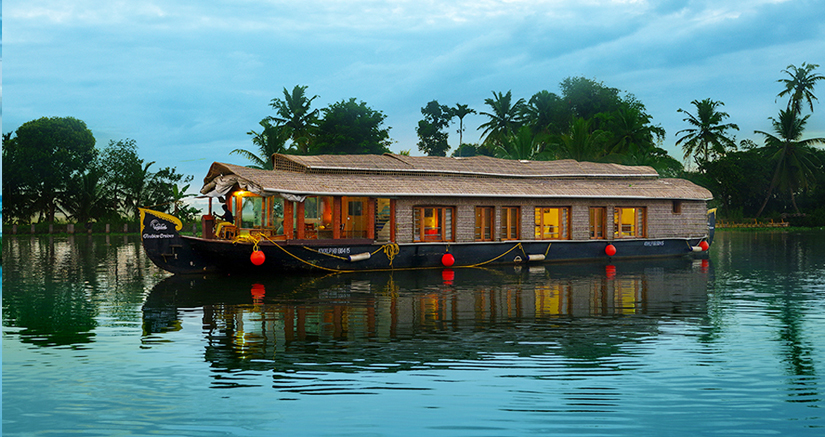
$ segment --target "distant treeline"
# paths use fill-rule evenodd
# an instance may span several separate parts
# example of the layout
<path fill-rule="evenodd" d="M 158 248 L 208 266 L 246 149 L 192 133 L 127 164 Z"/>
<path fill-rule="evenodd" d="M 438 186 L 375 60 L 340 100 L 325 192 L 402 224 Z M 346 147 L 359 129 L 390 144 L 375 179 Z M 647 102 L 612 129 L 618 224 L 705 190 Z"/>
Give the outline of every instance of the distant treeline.
<path fill-rule="evenodd" d="M 58 217 L 72 223 L 108 222 L 113 223 L 136 220 L 139 207 L 155 205 L 160 211 L 172 211 L 178 209 L 177 213 L 186 217 L 197 213 L 196 209 L 182 207 L 181 203 L 192 177 L 179 174 L 173 166 L 153 170 L 154 162 L 146 162 L 138 156 L 136 142 L 130 139 L 112 141 L 102 149 L 95 148 L 95 137 L 83 121 L 70 117 L 45 117 L 22 124 L 14 133 L 3 134 L 3 224 L 54 223 Z"/>
<path fill-rule="evenodd" d="M 740 129 L 721 108 L 725 103 L 708 98 L 692 100 L 690 110 L 678 109 L 685 117 L 686 127 L 676 133 L 677 141 L 692 169 L 687 169 L 661 147 L 666 134 L 635 96 L 584 77 L 568 77 L 559 84 L 559 94 L 542 89 L 527 99 L 514 97 L 511 92 L 493 92 L 491 98 L 484 99 L 485 110 L 474 110 L 468 104 L 444 105 L 433 99 L 420 109 L 423 117 L 417 124 L 418 149 L 429 156 L 446 156 L 451 149 L 448 142 L 451 125 L 458 121 L 459 145 L 451 154 L 460 157 L 486 155 L 509 159 L 544 160 L 569 159 L 654 167 L 664 177 L 684 177 L 708 188 L 716 195 L 710 206 L 720 207 L 719 216 L 729 219 L 791 213 L 798 224 L 825 225 L 825 167 L 825 154 L 814 146 L 825 143 L 822 138 L 804 138 L 804 130 L 815 103 L 814 86 L 825 77 L 816 73 L 818 65 L 803 63 L 799 68 L 791 64 L 784 70 L 777 97 L 788 101 L 765 131 L 754 131 L 765 140 L 761 146 L 750 140 L 737 141 L 732 132 Z M 274 153 L 314 154 L 336 153 L 382 153 L 388 151 L 388 129 L 381 129 L 383 114 L 370 109 L 362 102 L 356 107 L 354 99 L 340 102 L 322 110 L 312 109 L 311 102 L 319 96 L 308 97 L 305 86 L 296 85 L 291 91 L 283 88 L 283 97 L 270 101 L 276 115 L 261 119 L 261 132 L 249 131 L 257 150 L 236 149 L 232 152 L 248 157 L 256 168 L 271 168 L 270 156 Z M 465 116 L 485 116 L 479 143 L 464 143 L 463 138 Z"/>

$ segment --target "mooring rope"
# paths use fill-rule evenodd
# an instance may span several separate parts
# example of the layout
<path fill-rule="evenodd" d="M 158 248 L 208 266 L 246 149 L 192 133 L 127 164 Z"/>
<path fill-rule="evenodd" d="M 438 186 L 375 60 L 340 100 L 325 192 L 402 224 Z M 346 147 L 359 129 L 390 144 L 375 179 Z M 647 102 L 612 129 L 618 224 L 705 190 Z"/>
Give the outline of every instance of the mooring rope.
<path fill-rule="evenodd" d="M 357 270 L 347 270 L 325 267 L 304 259 L 290 252 L 277 242 L 264 234 L 257 234 L 260 238 L 256 239 L 254 235 L 237 235 L 231 243 L 253 243 L 253 251 L 259 251 L 258 245 L 261 240 L 265 239 L 282 251 L 291 257 L 309 266 L 327 271 L 341 273 L 350 273 Z M 394 258 L 400 253 L 400 246 L 395 243 L 388 243 L 381 246 L 370 254 L 372 256 L 382 250 L 389 261 L 390 270 L 407 270 L 407 268 L 397 269 L 393 267 Z M 495 261 L 503 257 L 517 248 L 525 252 L 521 243 L 517 243 L 512 247 L 498 256 L 489 260 L 470 265 L 462 266 L 454 266 L 457 268 L 471 268 L 481 266 Z M 349 259 L 338 255 L 321 252 L 317 250 L 306 246 L 302 246 L 304 249 L 344 261 L 349 261 Z M 549 252 L 550 245 L 549 243 L 547 250 Z M 387 269 L 375 269 L 378 271 Z"/>

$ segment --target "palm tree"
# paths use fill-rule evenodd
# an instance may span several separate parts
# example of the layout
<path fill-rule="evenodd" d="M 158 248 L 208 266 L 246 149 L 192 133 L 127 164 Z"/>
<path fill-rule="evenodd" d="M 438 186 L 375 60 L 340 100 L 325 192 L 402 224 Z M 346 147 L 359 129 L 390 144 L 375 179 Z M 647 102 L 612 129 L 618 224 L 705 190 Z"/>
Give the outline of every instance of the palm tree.
<path fill-rule="evenodd" d="M 789 96 L 788 110 L 796 113 L 801 114 L 803 100 L 807 102 L 812 112 L 813 110 L 813 101 L 818 100 L 813 93 L 813 89 L 817 81 L 825 79 L 825 76 L 811 73 L 820 66 L 817 64 L 807 64 L 803 62 L 800 68 L 790 64 L 783 72 L 789 75 L 790 79 L 781 79 L 777 81 L 783 83 L 785 88 L 777 97 Z"/>
<path fill-rule="evenodd" d="M 178 216 L 181 206 L 183 206 L 183 200 L 188 197 L 194 197 L 194 194 L 187 194 L 186 191 L 190 189 L 190 184 L 187 184 L 180 188 L 176 183 L 171 186 L 171 197 L 174 207 L 174 215 Z"/>
<path fill-rule="evenodd" d="M 65 212 L 78 223 L 85 223 L 93 219 L 99 218 L 108 210 L 113 209 L 114 201 L 110 196 L 109 188 L 102 181 L 102 171 L 98 168 L 93 167 L 85 173 L 78 176 L 70 182 L 71 189 L 67 196 L 63 199 L 62 206 Z"/>
<path fill-rule="evenodd" d="M 155 160 L 144 165 L 141 159 L 137 164 L 138 170 L 133 174 L 129 183 L 125 185 L 124 192 L 123 206 L 126 213 L 131 215 L 137 219 L 139 216 L 139 208 L 148 204 L 152 196 L 152 190 L 156 188 L 159 184 L 157 181 L 157 173 L 149 171 L 150 167 L 155 164 Z"/>
<path fill-rule="evenodd" d="M 795 201 L 794 192 L 811 186 L 815 179 L 816 159 L 811 146 L 818 143 L 825 143 L 825 138 L 800 139 L 809 115 L 801 118 L 793 108 L 779 111 L 779 120 L 771 118 L 774 132 L 779 136 L 760 131 L 754 132 L 765 136 L 766 150 L 770 155 L 770 159 L 776 161 L 776 169 L 764 202 L 757 213 L 757 218 L 761 215 L 774 189 L 778 187 L 780 191 L 787 191 L 790 195 L 794 210 L 798 213 L 799 211 Z"/>
<path fill-rule="evenodd" d="M 269 170 L 273 170 L 272 155 L 276 153 L 283 153 L 287 151 L 285 145 L 291 135 L 291 130 L 279 124 L 273 125 L 268 117 L 259 122 L 263 129 L 259 133 L 252 130 L 247 133 L 253 137 L 251 142 L 258 147 L 259 153 L 255 153 L 244 149 L 234 149 L 229 154 L 237 154 L 246 158 L 252 162 L 251 168 L 255 168 Z"/>
<path fill-rule="evenodd" d="M 534 134 L 529 126 L 522 126 L 515 135 L 508 136 L 504 139 L 503 143 L 496 148 L 496 157 L 505 159 L 524 160 L 543 160 L 545 156 L 544 147 L 546 143 L 544 140 L 545 136 L 540 134 L 538 135 Z"/>
<path fill-rule="evenodd" d="M 493 92 L 494 98 L 489 98 L 485 99 L 485 103 L 491 107 L 492 113 L 482 112 L 479 114 L 488 116 L 490 120 L 484 124 L 480 125 L 478 129 L 484 129 L 482 135 L 484 138 L 483 143 L 491 148 L 501 144 L 506 137 L 512 135 L 517 131 L 521 124 L 521 116 L 525 103 L 524 98 L 517 100 L 513 105 L 511 90 L 505 94 Z"/>
<path fill-rule="evenodd" d="M 611 133 L 611 143 L 607 152 L 618 154 L 637 153 L 655 149 L 657 141 L 662 140 L 665 136 L 665 130 L 660 126 L 654 126 L 650 124 L 651 116 L 636 107 L 628 106 L 611 113 L 601 114 L 597 116 L 605 121 L 606 130 Z"/>
<path fill-rule="evenodd" d="M 459 128 L 458 132 L 460 136 L 459 146 L 463 144 L 463 134 L 464 128 L 463 123 L 463 119 L 466 115 L 478 113 L 473 109 L 472 109 L 467 105 L 457 103 L 455 107 L 451 109 L 454 115 L 459 118 Z"/>
<path fill-rule="evenodd" d="M 558 158 L 563 159 L 573 159 L 577 161 L 595 161 L 605 156 L 605 145 L 607 138 L 605 131 L 597 130 L 591 132 L 591 125 L 590 121 L 576 116 L 571 123 L 569 132 L 560 136 L 556 153 Z"/>
<path fill-rule="evenodd" d="M 569 125 L 569 112 L 564 101 L 557 94 L 542 90 L 531 97 L 529 101 L 524 107 L 523 118 L 523 122 L 531 126 L 534 132 L 548 134 L 559 134 L 564 126 Z"/>
<path fill-rule="evenodd" d="M 715 110 L 719 106 L 723 106 L 725 103 L 707 98 L 701 101 L 695 100 L 691 102 L 697 109 L 696 116 L 680 108 L 677 112 L 683 112 L 688 115 L 684 120 L 695 127 L 682 130 L 676 133 L 677 136 L 684 131 L 685 135 L 677 140 L 676 145 L 681 145 L 685 151 L 685 160 L 692 155 L 696 157 L 701 156 L 704 162 L 708 162 L 711 155 L 724 155 L 727 148 L 735 149 L 736 145 L 734 140 L 725 136 L 725 132 L 729 129 L 739 130 L 738 126 L 732 123 L 722 124 L 723 120 L 729 117 L 727 113 Z"/>
<path fill-rule="evenodd" d="M 297 146 L 297 152 L 301 154 L 307 154 L 309 150 L 310 131 L 317 124 L 318 118 L 318 110 L 310 110 L 311 102 L 319 96 L 316 95 L 308 99 L 305 93 L 307 86 L 302 86 L 296 85 L 293 89 L 291 93 L 285 88 L 283 89 L 284 99 L 275 98 L 271 102 L 271 107 L 276 110 L 278 117 L 273 117 L 273 119 L 291 130 L 291 137 Z"/>

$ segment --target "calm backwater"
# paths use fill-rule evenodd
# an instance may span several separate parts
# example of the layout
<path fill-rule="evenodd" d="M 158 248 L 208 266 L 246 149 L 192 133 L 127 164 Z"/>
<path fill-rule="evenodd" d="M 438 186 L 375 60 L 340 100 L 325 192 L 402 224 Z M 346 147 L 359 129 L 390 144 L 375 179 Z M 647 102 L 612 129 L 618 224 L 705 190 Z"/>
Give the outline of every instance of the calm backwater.
<path fill-rule="evenodd" d="M 232 277 L 171 277 L 151 265 L 134 236 L 6 237 L 3 246 L 2 287 L 2 430 L 4 436 L 76 435 L 259 436 L 283 435 L 380 436 L 407 435 L 515 436 L 536 435 L 616 436 L 663 435 L 825 435 L 825 231 L 746 233 L 719 231 L 708 261 L 683 259 L 516 268 L 466 269 L 324 276 Z"/>

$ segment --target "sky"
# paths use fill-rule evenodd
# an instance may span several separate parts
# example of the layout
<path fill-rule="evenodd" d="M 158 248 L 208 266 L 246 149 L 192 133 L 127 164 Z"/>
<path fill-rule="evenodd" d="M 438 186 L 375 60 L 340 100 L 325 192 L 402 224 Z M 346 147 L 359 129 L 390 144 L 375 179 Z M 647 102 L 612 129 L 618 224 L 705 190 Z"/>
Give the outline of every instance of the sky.
<path fill-rule="evenodd" d="M 559 82 L 568 77 L 584 76 L 636 96 L 667 134 L 663 147 L 680 160 L 684 154 L 675 147 L 678 131 L 687 127 L 679 107 L 695 114 L 691 101 L 708 98 L 723 102 L 730 121 L 740 127 L 735 139 L 762 139 L 753 130 L 771 131 L 770 121 L 787 102 L 777 98 L 786 67 L 806 62 L 823 65 L 816 71 L 825 75 L 825 0 L 325 0 L 280 1 L 276 0 L 5 0 L 2 6 L 2 133 L 12 132 L 25 122 L 46 116 L 71 116 L 85 121 L 101 148 L 112 140 L 135 139 L 141 158 L 195 177 L 192 188 L 197 190 L 212 161 L 248 165 L 248 161 L 229 152 L 237 148 L 255 150 L 248 132 L 259 129 L 259 120 L 274 114 L 269 102 L 296 85 L 305 85 L 316 109 L 353 97 L 386 115 L 394 152 L 409 150 L 418 155 L 415 127 L 427 102 L 434 100 L 446 105 L 466 104 L 480 113 L 489 109 L 483 100 L 503 91 L 527 100 L 542 89 L 559 94 Z M 820 97 L 807 126 L 806 137 L 825 137 L 825 80 L 814 91 Z M 478 142 L 485 116 L 467 116 L 464 142 Z M 458 145 L 457 123 L 451 128 L 450 143 L 453 149 Z"/>

